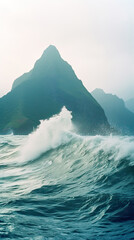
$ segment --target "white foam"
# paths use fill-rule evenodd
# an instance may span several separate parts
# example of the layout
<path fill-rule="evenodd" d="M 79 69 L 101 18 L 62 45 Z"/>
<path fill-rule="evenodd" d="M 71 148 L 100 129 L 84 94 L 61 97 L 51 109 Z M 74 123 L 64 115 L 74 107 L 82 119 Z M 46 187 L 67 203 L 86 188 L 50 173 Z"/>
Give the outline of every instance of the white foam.
<path fill-rule="evenodd" d="M 112 162 L 114 158 L 114 162 L 117 161 L 117 162 L 125 158 L 126 158 L 130 160 L 130 164 L 133 165 L 134 163 L 134 137 L 124 136 L 111 136 L 113 135 L 107 136 L 101 136 L 97 135 L 95 136 L 91 136 L 86 138 L 85 140 L 89 143 L 88 147 L 91 151 L 92 156 L 93 155 L 95 155 L 101 151 L 101 149 L 104 153 L 109 155 L 109 161 L 111 158 Z"/>
<path fill-rule="evenodd" d="M 73 129 L 72 120 L 71 122 L 72 116 L 70 111 L 69 111 L 64 107 L 63 107 L 60 113 L 61 114 L 56 115 L 51 118 L 47 120 L 41 120 L 39 126 L 36 131 L 29 135 L 26 144 L 22 147 L 21 152 L 21 157 L 23 161 L 34 159 L 38 157 L 42 154 L 51 149 L 53 149 L 63 144 L 67 143 L 70 139 L 70 135 L 68 133 Z"/>

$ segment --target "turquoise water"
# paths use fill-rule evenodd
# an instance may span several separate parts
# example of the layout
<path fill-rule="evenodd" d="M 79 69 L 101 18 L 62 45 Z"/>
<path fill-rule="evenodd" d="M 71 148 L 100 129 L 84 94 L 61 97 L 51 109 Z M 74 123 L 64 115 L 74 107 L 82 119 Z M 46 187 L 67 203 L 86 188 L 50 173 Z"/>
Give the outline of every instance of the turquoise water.
<path fill-rule="evenodd" d="M 84 239 L 95 240 L 101 239 L 130 240 L 134 239 L 134 137 L 108 136 L 96 136 L 82 137 L 73 133 L 74 127 L 71 122 L 71 115 L 68 111 L 64 109 L 61 114 L 46 121 L 42 121 L 38 130 L 29 136 L 14 136 L 12 135 L 0 137 L 0 239 L 33 239 L 37 240 L 50 239 Z"/>

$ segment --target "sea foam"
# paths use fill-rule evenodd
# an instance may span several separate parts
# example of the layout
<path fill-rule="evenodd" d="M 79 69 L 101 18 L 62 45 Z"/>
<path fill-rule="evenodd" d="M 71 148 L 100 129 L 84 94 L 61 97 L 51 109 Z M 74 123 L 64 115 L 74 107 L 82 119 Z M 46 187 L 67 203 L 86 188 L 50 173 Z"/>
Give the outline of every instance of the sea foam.
<path fill-rule="evenodd" d="M 32 133 L 28 136 L 28 139 L 23 147 L 22 146 L 21 153 L 21 158 L 25 161 L 37 158 L 42 154 L 51 149 L 53 149 L 61 145 L 66 143 L 70 140 L 70 136 L 69 132 L 72 131 L 73 127 L 72 120 L 71 122 L 72 116 L 70 111 L 69 111 L 64 107 L 63 107 L 60 113 L 54 116 L 47 120 L 41 120 L 40 123 L 39 127 Z"/>

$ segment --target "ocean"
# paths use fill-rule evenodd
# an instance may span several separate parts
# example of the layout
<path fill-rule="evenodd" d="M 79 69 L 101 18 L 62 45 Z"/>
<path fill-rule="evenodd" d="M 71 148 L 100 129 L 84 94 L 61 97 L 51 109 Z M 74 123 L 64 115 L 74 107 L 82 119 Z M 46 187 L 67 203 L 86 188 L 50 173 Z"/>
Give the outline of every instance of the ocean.
<path fill-rule="evenodd" d="M 60 114 L 44 121 L 42 120 L 38 129 L 28 136 L 17 136 L 11 135 L 0 136 L 0 239 L 48 240 L 78 240 L 130 240 L 134 239 L 134 137 L 122 136 L 81 136 L 75 133 L 75 127 L 72 123 L 72 117 L 70 112 L 63 108 Z"/>

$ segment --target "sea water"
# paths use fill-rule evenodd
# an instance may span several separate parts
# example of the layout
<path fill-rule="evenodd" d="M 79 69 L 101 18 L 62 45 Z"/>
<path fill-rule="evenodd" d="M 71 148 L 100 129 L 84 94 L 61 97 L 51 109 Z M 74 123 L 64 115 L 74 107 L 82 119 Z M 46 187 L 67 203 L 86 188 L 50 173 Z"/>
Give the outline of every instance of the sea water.
<path fill-rule="evenodd" d="M 28 136 L 15 136 L 11 135 L 5 136 L 0 136 L 0 239 L 46 240 L 44 239 L 83 240 L 130 240 L 134 239 L 134 137 L 120 136 L 80 136 L 74 132 L 75 127 L 72 123 L 72 116 L 70 112 L 63 108 L 60 114 L 41 122 L 37 130 Z"/>

